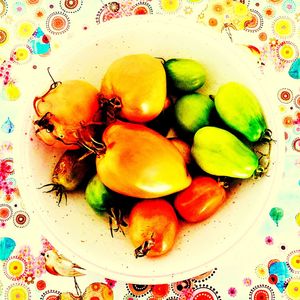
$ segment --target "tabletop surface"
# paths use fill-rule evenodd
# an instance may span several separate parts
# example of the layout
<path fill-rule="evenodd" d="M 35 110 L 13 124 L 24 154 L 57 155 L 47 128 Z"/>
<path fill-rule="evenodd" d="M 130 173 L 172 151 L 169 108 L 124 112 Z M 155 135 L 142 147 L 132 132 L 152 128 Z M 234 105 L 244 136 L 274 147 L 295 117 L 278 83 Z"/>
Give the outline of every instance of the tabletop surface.
<path fill-rule="evenodd" d="M 300 56 L 300 1 L 294 0 L 231 1 L 221 0 L 146 0 L 142 1 L 72 0 L 0 0 L 0 262 L 0 299 L 9 300 L 54 300 L 60 295 L 61 299 L 78 299 L 78 288 L 82 291 L 84 300 L 107 299 L 187 299 L 237 299 L 264 300 L 283 299 L 300 300 L 300 294 Z M 237 247 L 232 250 L 232 257 L 204 273 L 178 282 L 149 285 L 118 281 L 101 274 L 89 273 L 77 279 L 77 287 L 72 278 L 53 275 L 46 267 L 44 256 L 40 253 L 53 248 L 51 242 L 38 225 L 18 193 L 18 185 L 14 176 L 13 139 L 18 129 L 17 111 L 22 100 L 21 75 L 24 68 L 30 66 L 36 70 L 44 57 L 49 55 L 79 32 L 87 32 L 93 28 L 116 18 L 128 18 L 136 14 L 141 15 L 159 14 L 167 17 L 178 16 L 191 20 L 197 24 L 202 23 L 223 35 L 249 53 L 249 61 L 256 66 L 264 77 L 272 82 L 272 104 L 278 111 L 285 137 L 285 152 L 284 171 L 278 194 L 273 200 L 268 212 L 262 218 L 253 238 L 245 241 L 241 247 Z"/>

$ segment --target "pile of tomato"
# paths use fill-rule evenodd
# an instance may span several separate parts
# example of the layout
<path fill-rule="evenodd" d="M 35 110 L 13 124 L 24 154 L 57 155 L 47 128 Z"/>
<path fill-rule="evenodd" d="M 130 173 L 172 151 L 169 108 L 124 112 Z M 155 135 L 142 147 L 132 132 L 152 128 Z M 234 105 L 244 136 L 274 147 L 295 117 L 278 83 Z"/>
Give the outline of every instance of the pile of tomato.
<path fill-rule="evenodd" d="M 51 148 L 61 148 L 65 150 L 52 172 L 52 182 L 45 185 L 58 194 L 58 203 L 71 192 L 84 187 L 86 201 L 100 217 L 107 217 L 112 235 L 119 230 L 128 236 L 134 245 L 136 257 L 149 256 L 159 256 L 166 253 L 173 247 L 181 222 L 197 223 L 208 219 L 221 207 L 228 197 L 226 187 L 231 180 L 258 177 L 266 172 L 269 161 L 270 147 L 266 154 L 255 152 L 255 146 L 267 143 L 270 146 L 271 133 L 267 126 L 262 109 L 255 95 L 245 86 L 236 82 L 229 82 L 221 86 L 215 95 L 206 95 L 200 92 L 206 81 L 206 73 L 200 62 L 189 58 L 174 58 L 166 60 L 142 53 L 123 56 L 112 62 L 101 79 L 99 89 L 84 80 L 67 80 L 63 82 L 54 81 L 46 93 L 34 99 L 34 108 L 36 113 L 34 124 L 37 137 Z M 268 161 L 264 166 L 260 161 Z"/>

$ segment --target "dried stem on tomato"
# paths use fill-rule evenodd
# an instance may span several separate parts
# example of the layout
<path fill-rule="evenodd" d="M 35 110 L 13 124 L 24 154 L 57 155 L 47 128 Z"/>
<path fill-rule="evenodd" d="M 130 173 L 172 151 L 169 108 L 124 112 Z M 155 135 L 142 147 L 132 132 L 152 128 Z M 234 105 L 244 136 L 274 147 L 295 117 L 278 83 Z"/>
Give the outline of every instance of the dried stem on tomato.
<path fill-rule="evenodd" d="M 143 242 L 143 244 L 136 248 L 134 254 L 135 254 L 135 258 L 143 257 L 147 255 L 147 254 L 152 248 L 155 244 L 154 235 L 154 233 L 152 233 L 151 238 Z"/>
<path fill-rule="evenodd" d="M 111 207 L 107 212 L 109 216 L 109 223 L 111 235 L 113 238 L 113 234 L 114 232 L 118 232 L 120 231 L 125 237 L 125 231 L 124 233 L 123 227 L 127 227 L 129 225 L 124 221 L 124 217 L 121 209 L 119 208 Z"/>

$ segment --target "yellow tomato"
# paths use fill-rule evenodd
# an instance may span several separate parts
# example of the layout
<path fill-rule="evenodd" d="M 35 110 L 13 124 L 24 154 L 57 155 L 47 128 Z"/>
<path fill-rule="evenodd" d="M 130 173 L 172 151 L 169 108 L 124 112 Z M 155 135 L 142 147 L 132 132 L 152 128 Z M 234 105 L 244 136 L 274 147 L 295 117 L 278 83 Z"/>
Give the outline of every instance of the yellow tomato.
<path fill-rule="evenodd" d="M 141 123 L 147 122 L 153 119 L 160 114 L 164 106 L 166 97 L 166 74 L 162 62 L 158 59 L 146 54 L 136 54 L 132 55 L 128 55 L 115 60 L 110 66 L 102 79 L 100 92 L 103 98 L 108 99 L 116 98 L 120 99 L 122 106 L 120 116 L 128 120 L 129 121 Z"/>
<path fill-rule="evenodd" d="M 70 146 L 66 145 L 78 142 L 78 133 L 77 131 L 81 129 L 82 123 L 87 123 L 92 120 L 99 107 L 98 98 L 98 90 L 93 86 L 87 82 L 80 80 L 67 80 L 41 97 L 37 97 L 34 102 L 34 107 L 37 115 L 36 116 L 35 127 L 37 131 L 37 136 L 47 144 L 55 147 L 70 148 L 74 148 L 74 145 Z"/>
<path fill-rule="evenodd" d="M 189 186 L 191 182 L 191 178 L 187 171 L 183 157 L 174 145 L 167 139 L 153 130 L 143 125 L 123 122 L 118 122 L 112 124 L 105 129 L 103 136 L 103 141 L 106 147 L 106 152 L 96 159 L 97 172 L 103 184 L 114 191 L 124 195 L 139 198 L 157 198 L 177 192 Z"/>

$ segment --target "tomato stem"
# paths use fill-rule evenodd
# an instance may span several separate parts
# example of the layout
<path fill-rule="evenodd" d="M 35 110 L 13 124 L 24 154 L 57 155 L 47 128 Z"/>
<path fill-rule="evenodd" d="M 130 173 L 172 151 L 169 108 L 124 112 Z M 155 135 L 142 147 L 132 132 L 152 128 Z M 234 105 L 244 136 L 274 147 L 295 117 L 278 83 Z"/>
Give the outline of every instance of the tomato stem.
<path fill-rule="evenodd" d="M 151 238 L 143 242 L 140 246 L 136 248 L 134 254 L 135 254 L 135 258 L 143 257 L 146 256 L 148 252 L 152 249 L 155 244 L 154 235 L 154 233 L 152 233 Z"/>
<path fill-rule="evenodd" d="M 271 142 L 274 141 L 271 137 L 271 130 L 268 134 L 270 138 L 271 139 L 266 139 L 263 144 L 267 144 L 267 150 L 265 151 L 255 150 L 255 152 L 259 155 L 258 162 L 259 160 L 259 165 L 257 169 L 255 170 L 254 174 L 254 178 L 262 177 L 262 176 L 268 172 L 270 164 L 271 146 Z"/>
<path fill-rule="evenodd" d="M 100 114 L 100 119 L 105 125 L 109 125 L 111 123 L 115 122 L 120 112 L 122 107 L 122 103 L 120 98 L 116 97 L 111 98 L 109 99 L 100 94 L 98 99 L 99 103 L 99 110 L 100 111 L 96 112 Z"/>
<path fill-rule="evenodd" d="M 41 189 L 47 187 L 53 187 L 50 190 L 46 191 L 43 192 L 45 193 L 49 193 L 55 191 L 56 191 L 56 197 L 60 197 L 59 198 L 57 203 L 59 207 L 61 202 L 64 195 L 66 203 L 67 205 L 67 194 L 65 189 L 63 185 L 51 183 L 50 184 L 46 184 L 38 188 L 39 189 Z"/>
<path fill-rule="evenodd" d="M 123 227 L 127 227 L 128 225 L 124 220 L 123 214 L 120 208 L 111 207 L 107 212 L 109 216 L 109 223 L 111 236 L 113 239 L 113 233 L 120 231 L 125 237 L 125 233 Z"/>

